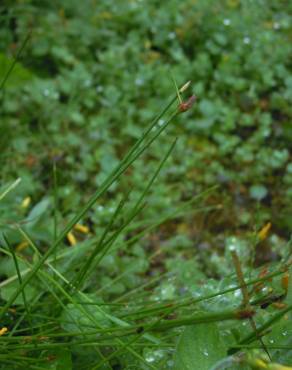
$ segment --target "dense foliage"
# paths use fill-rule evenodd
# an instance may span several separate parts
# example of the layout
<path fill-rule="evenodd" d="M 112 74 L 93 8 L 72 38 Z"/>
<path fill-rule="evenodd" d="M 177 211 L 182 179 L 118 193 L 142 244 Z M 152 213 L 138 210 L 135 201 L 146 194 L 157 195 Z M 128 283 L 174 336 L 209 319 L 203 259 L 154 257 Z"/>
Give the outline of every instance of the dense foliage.
<path fill-rule="evenodd" d="M 196 369 L 210 369 L 218 363 L 245 368 L 259 368 L 256 360 L 268 367 L 267 348 L 273 362 L 292 365 L 291 335 L 292 331 L 290 309 L 292 296 L 287 285 L 292 217 L 291 104 L 292 97 L 291 56 L 291 5 L 290 1 L 212 0 L 125 1 L 101 0 L 15 1 L 3 0 L 0 5 L 0 52 L 1 114 L 0 135 L 1 153 L 0 226 L 2 255 L 0 260 L 2 321 L 0 326 L 9 328 L 0 338 L 3 348 L 3 369 L 113 369 L 194 369 L 193 363 L 200 363 Z M 176 115 L 168 125 L 167 118 L 176 107 L 176 101 L 165 116 L 158 118 L 149 135 L 159 134 L 148 149 L 89 206 L 91 195 L 103 187 L 128 151 L 143 134 L 153 119 L 177 92 L 174 81 L 180 86 L 190 79 L 192 84 L 182 95 L 183 100 L 195 93 L 196 102 L 188 112 Z M 237 253 L 246 280 L 265 279 L 268 274 L 275 274 L 275 279 L 249 286 L 249 302 L 241 305 L 243 293 L 237 287 L 241 285 L 233 252 Z M 55 251 L 33 274 L 25 289 L 12 299 L 23 279 L 55 244 Z M 247 309 L 246 319 L 253 319 L 267 343 L 263 344 L 248 321 L 240 322 L 241 309 Z M 177 340 L 185 325 L 195 324 L 201 314 L 206 325 L 189 326 Z M 251 343 L 255 344 L 256 352 L 243 349 Z M 242 349 L 241 356 L 233 355 L 234 348 Z M 265 328 L 275 314 L 280 317 Z M 81 216 L 66 229 L 76 214 Z M 216 315 L 212 324 L 208 315 Z M 275 300 L 281 309 L 272 306 Z"/>

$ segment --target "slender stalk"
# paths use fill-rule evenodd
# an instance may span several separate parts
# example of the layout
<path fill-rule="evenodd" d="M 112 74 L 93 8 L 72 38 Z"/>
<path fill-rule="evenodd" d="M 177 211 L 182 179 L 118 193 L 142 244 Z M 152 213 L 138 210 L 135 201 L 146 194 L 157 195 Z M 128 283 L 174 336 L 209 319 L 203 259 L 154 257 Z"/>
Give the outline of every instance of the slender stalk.
<path fill-rule="evenodd" d="M 130 166 L 153 142 L 176 116 L 178 112 L 177 110 L 165 124 L 158 129 L 156 134 L 140 149 L 138 148 L 145 138 L 146 133 L 137 142 L 122 161 L 118 167 L 112 172 L 97 191 L 93 194 L 89 200 L 77 215 L 73 217 L 66 227 L 62 231 L 57 239 L 34 266 L 29 274 L 24 279 L 16 291 L 12 294 L 10 298 L 2 308 L 0 312 L 0 321 L 4 315 L 27 284 L 28 284 L 38 271 L 44 264 L 48 258 L 52 255 L 59 245 L 74 226 L 86 213 L 94 204 L 108 189 Z M 146 132 L 150 132 L 161 116 L 161 114 L 154 121 Z M 165 113 L 171 106 L 175 100 L 174 97 L 167 106 L 161 113 Z"/>
<path fill-rule="evenodd" d="M 231 254 L 235 268 L 238 280 L 241 286 L 241 290 L 243 298 L 243 306 L 246 310 L 251 308 L 249 295 L 246 284 L 245 283 L 244 276 L 241 267 L 240 261 L 238 256 L 235 250 L 231 250 Z M 259 334 L 257 328 L 256 324 L 252 316 L 248 319 L 254 332 L 256 336 L 261 344 L 263 349 L 266 353 L 267 355 L 271 362 L 272 360 L 269 352 L 267 349 L 263 340 Z"/>
<path fill-rule="evenodd" d="M 14 250 L 10 244 L 5 234 L 3 234 L 3 237 L 9 249 L 12 256 L 15 267 L 17 274 L 19 282 L 20 285 L 22 282 L 22 278 L 19 267 L 18 263 Z M 33 332 L 32 325 L 33 327 L 32 323 L 30 311 L 30 308 L 27 301 L 25 292 L 23 289 L 21 292 L 23 300 L 23 302 L 27 315 L 30 326 L 30 329 L 31 333 Z"/>
<path fill-rule="evenodd" d="M 0 91 L 3 90 L 5 84 L 13 70 L 16 64 L 20 58 L 21 54 L 26 46 L 27 42 L 28 42 L 31 36 L 31 30 L 26 36 L 23 41 L 11 65 L 6 74 L 2 80 L 0 84 Z"/>

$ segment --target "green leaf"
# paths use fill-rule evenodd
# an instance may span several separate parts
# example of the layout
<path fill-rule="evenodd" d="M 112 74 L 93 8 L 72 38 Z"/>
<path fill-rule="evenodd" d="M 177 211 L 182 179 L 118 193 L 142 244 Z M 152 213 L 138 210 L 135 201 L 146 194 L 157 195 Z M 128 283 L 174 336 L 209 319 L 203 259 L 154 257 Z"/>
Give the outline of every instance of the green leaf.
<path fill-rule="evenodd" d="M 224 345 L 220 340 L 219 330 L 216 324 L 210 322 L 210 324 L 190 326 L 185 329 L 180 338 L 178 344 L 175 356 L 175 363 L 174 370 L 208 370 L 217 362 L 221 359 L 226 356 L 226 350 Z"/>
<path fill-rule="evenodd" d="M 1 288 L 0 294 L 2 299 L 6 301 L 8 301 L 18 287 L 19 286 L 19 282 L 15 280 L 9 284 L 2 287 Z M 24 290 L 27 301 L 30 301 L 36 296 L 37 292 L 37 288 L 30 284 Z M 16 305 L 22 305 L 24 304 L 22 295 L 19 295 L 16 299 L 14 303 Z"/>
<path fill-rule="evenodd" d="M 109 320 L 107 319 L 105 315 L 98 311 L 96 306 L 92 305 L 85 305 L 85 306 L 78 304 L 69 304 L 66 306 L 66 310 L 63 311 L 61 317 L 61 325 L 63 329 L 69 332 L 75 332 L 81 329 L 87 332 L 94 331 L 99 328 L 97 328 L 94 322 L 94 320 L 99 323 L 100 327 L 108 327 L 110 324 Z M 82 307 L 86 311 L 88 315 L 87 315 L 82 311 Z M 92 319 L 89 318 L 92 317 Z"/>
<path fill-rule="evenodd" d="M 48 209 L 50 205 L 50 200 L 47 198 L 45 198 L 42 200 L 34 206 L 34 207 L 30 212 L 28 216 L 29 222 L 30 220 L 30 225 L 39 221 L 39 220 L 44 214 Z"/>
<path fill-rule="evenodd" d="M 251 198 L 258 200 L 261 200 L 266 197 L 266 196 L 268 192 L 267 188 L 265 186 L 258 184 L 256 185 L 251 186 L 249 190 Z"/>
<path fill-rule="evenodd" d="M 71 351 L 61 350 L 59 352 L 58 350 L 57 359 L 56 370 L 71 370 L 72 368 L 72 364 Z"/>
<path fill-rule="evenodd" d="M 26 82 L 30 80 L 34 77 L 32 73 L 27 69 L 20 64 L 22 63 L 17 62 L 14 67 L 12 72 L 6 82 L 5 86 L 14 88 L 22 86 Z M 8 57 L 0 52 L 0 81 L 3 81 L 2 80 L 8 72 L 10 68 L 13 63 L 13 59 Z"/>
<path fill-rule="evenodd" d="M 280 346 L 282 345 L 289 347 L 285 351 L 278 349 L 272 351 L 270 350 L 272 357 L 275 362 L 279 362 L 288 364 L 292 364 L 292 351 L 291 347 L 292 339 L 292 312 L 289 311 L 277 322 L 272 326 L 271 331 L 265 338 L 267 344 L 276 344 Z M 290 267 L 289 276 L 288 290 L 284 302 L 289 307 L 292 303 L 292 298 L 291 269 Z"/>
<path fill-rule="evenodd" d="M 58 370 L 71 370 L 72 368 L 72 359 L 71 352 L 67 350 L 63 349 L 59 349 L 61 350 L 48 351 L 50 352 L 46 353 L 46 358 L 50 359 L 48 360 L 43 365 L 42 363 L 43 369 Z"/>

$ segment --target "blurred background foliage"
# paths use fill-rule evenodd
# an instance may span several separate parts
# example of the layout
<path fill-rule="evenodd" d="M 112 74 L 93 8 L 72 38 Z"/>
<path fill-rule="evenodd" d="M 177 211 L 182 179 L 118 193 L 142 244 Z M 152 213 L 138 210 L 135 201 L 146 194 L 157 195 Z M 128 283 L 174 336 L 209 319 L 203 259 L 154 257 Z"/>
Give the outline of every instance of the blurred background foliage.
<path fill-rule="evenodd" d="M 198 98 L 194 109 L 179 118 L 153 146 L 93 209 L 84 221 L 96 235 L 108 221 L 121 195 L 132 188 L 131 199 L 136 199 L 175 136 L 179 138 L 177 145 L 149 196 L 147 206 L 140 217 L 141 225 L 173 210 L 213 184 L 219 186 L 205 202 L 204 206 L 217 206 L 217 210 L 210 213 L 191 214 L 164 224 L 127 253 L 106 257 L 104 265 L 111 272 L 123 270 L 125 264 L 141 274 L 158 269 L 173 271 L 186 283 L 196 268 L 196 277 L 202 277 L 202 266 L 212 278 L 228 274 L 228 263 L 224 265 L 224 248 L 232 237 L 244 249 L 253 234 L 270 220 L 272 231 L 262 250 L 259 263 L 279 258 L 281 246 L 289 237 L 292 219 L 291 104 L 292 93 L 291 60 L 291 1 L 189 0 L 147 1 L 41 0 L 2 0 L 0 7 L 0 72 L 3 79 L 27 34 L 32 33 L 1 95 L 0 156 L 2 185 L 20 176 L 23 182 L 1 204 L 1 228 L 8 221 L 22 220 L 26 217 L 33 219 L 27 226 L 36 239 L 48 244 L 53 237 L 52 224 L 53 162 L 57 169 L 59 223 L 67 221 L 110 172 L 168 98 L 175 91 L 171 73 L 180 85 L 192 79 L 192 91 Z M 113 289 L 118 294 L 138 282 L 124 278 Z M 152 262 L 145 257 L 159 249 L 163 244 L 166 252 Z M 22 243 L 19 235 L 9 235 L 13 243 Z M 168 286 L 160 288 L 170 297 L 174 294 Z"/>

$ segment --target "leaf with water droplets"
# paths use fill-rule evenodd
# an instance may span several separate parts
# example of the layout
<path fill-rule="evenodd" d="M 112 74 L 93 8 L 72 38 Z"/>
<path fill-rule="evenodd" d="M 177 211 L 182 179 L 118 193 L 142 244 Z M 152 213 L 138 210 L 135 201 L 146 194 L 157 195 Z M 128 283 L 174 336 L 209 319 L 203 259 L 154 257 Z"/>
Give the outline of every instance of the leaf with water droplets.
<path fill-rule="evenodd" d="M 220 338 L 219 329 L 215 323 L 209 323 L 211 324 L 197 325 L 187 327 L 182 334 L 178 343 L 175 355 L 175 363 L 174 370 L 208 370 L 220 360 L 226 356 L 226 349 Z"/>
<path fill-rule="evenodd" d="M 279 321 L 275 322 L 271 328 L 271 332 L 265 337 L 267 344 L 279 346 L 288 346 L 287 350 L 275 349 L 274 350 L 270 349 L 270 354 L 272 355 L 273 361 L 282 363 L 291 364 L 292 362 L 292 351 L 291 347 L 292 339 L 292 312 L 291 310 L 285 314 Z M 283 302 L 287 306 L 292 305 L 292 278 L 291 280 L 292 273 L 292 269 L 290 268 L 288 281 L 285 285 L 287 284 L 287 294 Z"/>

